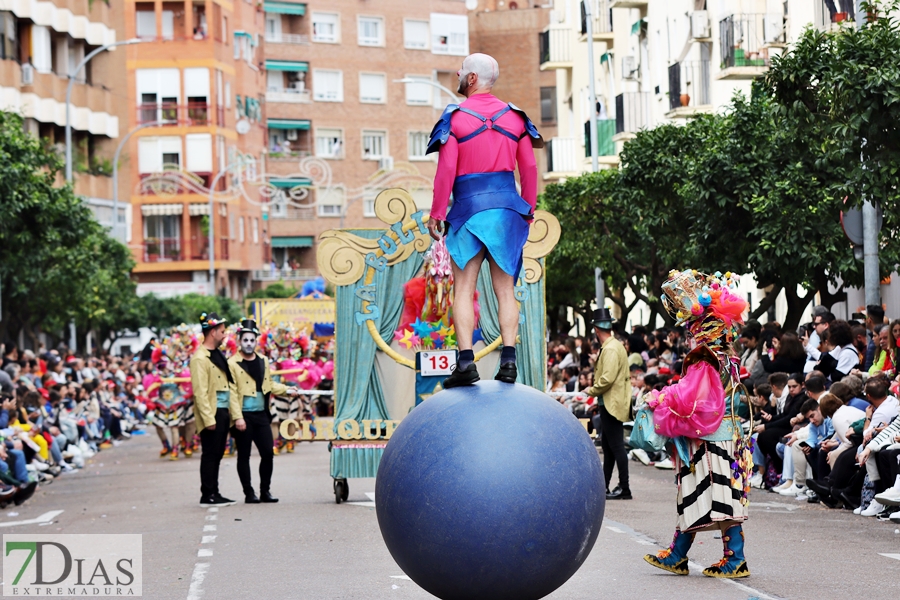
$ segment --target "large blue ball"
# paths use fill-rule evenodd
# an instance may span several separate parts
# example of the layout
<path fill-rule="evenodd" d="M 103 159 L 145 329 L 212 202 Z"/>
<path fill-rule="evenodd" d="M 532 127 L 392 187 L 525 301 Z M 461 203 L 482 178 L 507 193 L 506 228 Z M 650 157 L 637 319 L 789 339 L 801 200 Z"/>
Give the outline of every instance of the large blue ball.
<path fill-rule="evenodd" d="M 472 386 L 440 391 L 413 410 L 399 425 L 383 453 L 376 480 L 376 513 L 385 543 L 401 569 L 422 588 L 443 600 L 525 600 L 542 598 L 566 582 L 585 561 L 600 531 L 605 505 L 605 482 L 597 450 L 583 427 L 567 409 L 544 394 L 523 385 L 487 381 Z"/>

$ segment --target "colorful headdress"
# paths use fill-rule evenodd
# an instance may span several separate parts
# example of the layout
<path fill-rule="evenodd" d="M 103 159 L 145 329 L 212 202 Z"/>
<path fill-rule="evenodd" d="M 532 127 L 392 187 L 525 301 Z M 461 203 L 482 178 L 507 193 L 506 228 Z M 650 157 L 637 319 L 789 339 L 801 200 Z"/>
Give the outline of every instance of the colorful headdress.
<path fill-rule="evenodd" d="M 743 313 L 748 307 L 747 302 L 733 291 L 740 278 L 729 272 L 723 275 L 719 272 L 709 275 L 693 270 L 676 271 L 672 270 L 662 288 L 663 294 L 662 301 L 665 308 L 676 320 L 676 325 L 684 325 L 688 331 L 699 343 L 714 346 L 731 343 L 738 336 L 743 320 Z"/>
<path fill-rule="evenodd" d="M 214 328 L 219 325 L 227 322 L 227 319 L 219 317 L 217 313 L 213 312 L 209 313 L 203 312 L 200 316 L 200 321 L 201 327 L 204 332 Z"/>

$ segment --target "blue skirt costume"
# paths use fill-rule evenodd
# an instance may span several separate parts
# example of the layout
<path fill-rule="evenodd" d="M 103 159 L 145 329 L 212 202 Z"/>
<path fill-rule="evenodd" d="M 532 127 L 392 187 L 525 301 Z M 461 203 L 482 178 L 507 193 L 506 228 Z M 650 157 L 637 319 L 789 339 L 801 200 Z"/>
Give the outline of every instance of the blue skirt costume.
<path fill-rule="evenodd" d="M 454 182 L 452 205 L 447 215 L 449 227 L 446 237 L 448 251 L 454 263 L 461 269 L 483 250 L 506 273 L 517 279 L 521 271 L 523 260 L 523 249 L 528 238 L 532 208 L 518 193 L 514 173 L 510 171 L 465 174 L 457 177 Z M 451 134 L 450 125 L 452 115 L 457 109 L 479 119 L 485 124 L 474 132 L 458 140 L 461 144 L 490 129 L 517 141 L 518 137 L 493 123 L 511 109 L 525 120 L 525 135 L 530 136 L 534 147 L 542 147 L 543 140 L 526 114 L 511 103 L 489 119 L 471 110 L 454 105 L 448 106 L 431 133 L 427 153 L 436 152 Z"/>

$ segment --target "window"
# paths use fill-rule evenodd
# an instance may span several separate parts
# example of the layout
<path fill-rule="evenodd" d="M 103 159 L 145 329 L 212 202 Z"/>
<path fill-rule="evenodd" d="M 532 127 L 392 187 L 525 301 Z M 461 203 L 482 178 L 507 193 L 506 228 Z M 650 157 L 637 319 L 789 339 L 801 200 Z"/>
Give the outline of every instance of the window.
<path fill-rule="evenodd" d="M 165 136 L 161 137 L 141 137 L 138 142 L 138 161 L 140 173 L 155 173 L 170 169 L 180 169 L 182 149 L 182 141 L 180 137 L 174 136 Z"/>
<path fill-rule="evenodd" d="M 363 130 L 362 135 L 362 142 L 363 158 L 367 160 L 379 160 L 387 156 L 387 134 L 383 131 L 379 131 Z"/>
<path fill-rule="evenodd" d="M 408 152 L 409 160 L 427 160 L 426 153 L 428 143 L 429 135 L 427 132 L 409 132 L 408 136 L 409 140 L 409 145 Z"/>
<path fill-rule="evenodd" d="M 180 237 L 181 215 L 168 215 L 144 215 L 143 219 L 144 225 L 144 241 L 148 260 L 152 261 L 161 260 L 178 260 L 180 255 Z M 148 256 L 154 255 L 155 259 Z"/>
<path fill-rule="evenodd" d="M 229 239 L 234 240 L 236 236 L 235 217 L 234 213 L 229 213 L 228 217 Z"/>
<path fill-rule="evenodd" d="M 378 190 L 365 189 L 363 200 L 363 217 L 376 217 L 375 208 L 375 200 L 379 192 Z"/>
<path fill-rule="evenodd" d="M 408 49 L 419 49 L 424 50 L 428 48 L 429 42 L 429 23 L 426 21 L 408 20 L 404 20 L 404 46 Z"/>
<path fill-rule="evenodd" d="M 151 10 L 138 10 L 136 13 L 136 37 L 143 39 L 156 39 L 156 20 L 155 11 Z"/>
<path fill-rule="evenodd" d="M 313 30 L 312 41 L 324 43 L 339 43 L 339 15 L 335 13 L 324 13 L 314 12 L 312 15 L 312 26 Z"/>
<path fill-rule="evenodd" d="M 282 36 L 282 22 L 280 14 L 268 13 L 266 14 L 265 35 L 267 41 L 280 41 Z"/>
<path fill-rule="evenodd" d="M 17 20 L 14 14 L 10 12 L 0 12 L 0 59 L 9 60 L 18 60 L 17 30 Z"/>
<path fill-rule="evenodd" d="M 255 217 L 253 219 L 253 230 L 252 228 L 253 241 L 254 245 L 259 243 L 259 219 Z"/>
<path fill-rule="evenodd" d="M 324 158 L 338 159 L 343 157 L 342 147 L 343 145 L 343 132 L 339 129 L 318 129 L 315 136 L 316 156 Z"/>
<path fill-rule="evenodd" d="M 418 105 L 429 106 L 432 102 L 432 86 L 427 83 L 406 83 L 406 103 L 409 105 Z M 431 82 L 431 76 L 415 75 L 406 75 L 405 78 Z"/>
<path fill-rule="evenodd" d="M 384 22 L 382 17 L 364 17 L 360 16 L 358 20 L 358 44 L 362 46 L 384 46 Z"/>
<path fill-rule="evenodd" d="M 172 40 L 174 37 L 174 12 L 170 10 L 162 10 L 162 39 L 167 40 Z"/>
<path fill-rule="evenodd" d="M 540 87 L 541 111 L 541 121 L 544 123 L 551 123 L 556 121 L 556 87 Z"/>
<path fill-rule="evenodd" d="M 345 198 L 345 190 L 341 187 L 333 187 L 319 190 L 318 213 L 319 217 L 340 217 L 343 209 Z"/>
<path fill-rule="evenodd" d="M 181 72 L 177 69 L 136 69 L 137 94 L 140 99 L 140 122 L 148 122 L 157 121 L 173 124 L 177 123 L 177 108 L 181 95 Z"/>
<path fill-rule="evenodd" d="M 267 83 L 267 91 L 272 92 L 284 92 L 284 73 L 281 71 L 271 69 L 266 71 Z"/>
<path fill-rule="evenodd" d="M 187 134 L 185 137 L 186 163 L 186 170 L 193 173 L 210 173 L 213 171 L 212 150 L 212 135 L 207 133 L 205 134 Z"/>
<path fill-rule="evenodd" d="M 45 26 L 31 25 L 31 45 L 33 53 L 31 57 L 31 65 L 40 73 L 48 73 L 52 72 L 52 62 L 51 37 L 50 30 Z"/>
<path fill-rule="evenodd" d="M 380 74 L 360 73 L 360 101 L 366 103 L 384 103 L 386 100 L 386 78 L 384 74 Z"/>
<path fill-rule="evenodd" d="M 343 94 L 342 71 L 315 69 L 313 72 L 313 85 L 314 99 L 318 101 L 343 102 Z"/>
<path fill-rule="evenodd" d="M 458 15 L 435 13 L 431 13 L 431 20 L 432 52 L 436 54 L 446 54 L 460 56 L 468 56 L 468 18 L 464 15 Z"/>
<path fill-rule="evenodd" d="M 239 242 L 244 244 L 245 238 L 245 224 L 243 216 L 239 218 L 238 224 Z"/>

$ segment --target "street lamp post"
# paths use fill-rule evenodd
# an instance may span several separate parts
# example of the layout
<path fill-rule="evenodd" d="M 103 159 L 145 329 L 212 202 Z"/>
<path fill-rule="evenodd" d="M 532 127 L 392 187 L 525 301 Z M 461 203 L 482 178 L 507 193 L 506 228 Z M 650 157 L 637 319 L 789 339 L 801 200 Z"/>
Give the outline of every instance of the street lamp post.
<path fill-rule="evenodd" d="M 128 45 L 143 42 L 138 38 L 128 39 L 107 44 L 98 48 L 91 52 L 73 69 L 68 73 L 69 81 L 67 87 L 65 108 L 66 114 L 65 141 L 65 146 L 66 152 L 65 156 L 66 178 L 66 182 L 72 182 L 73 178 L 72 167 L 72 154 L 71 111 L 71 96 L 74 83 L 78 74 L 81 70 L 93 57 L 102 52 L 120 45 Z"/>
<path fill-rule="evenodd" d="M 409 78 L 403 78 L 392 81 L 396 83 L 413 84 L 426 84 L 439 89 L 447 94 L 451 98 L 453 102 L 460 102 L 461 99 L 453 92 L 444 86 L 437 82 L 432 80 Z"/>

